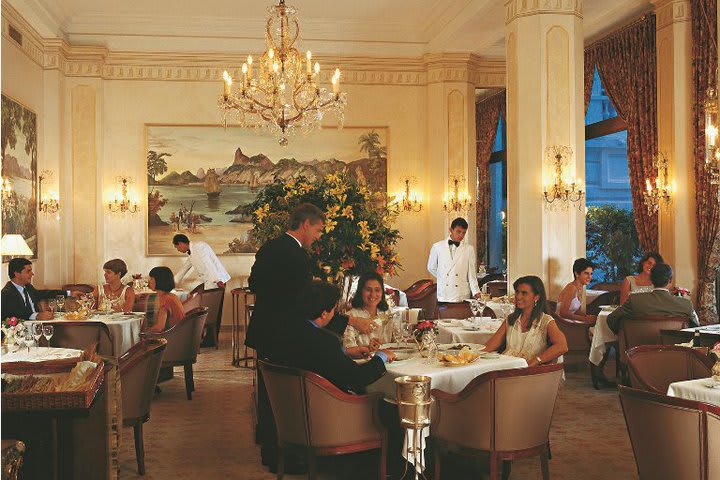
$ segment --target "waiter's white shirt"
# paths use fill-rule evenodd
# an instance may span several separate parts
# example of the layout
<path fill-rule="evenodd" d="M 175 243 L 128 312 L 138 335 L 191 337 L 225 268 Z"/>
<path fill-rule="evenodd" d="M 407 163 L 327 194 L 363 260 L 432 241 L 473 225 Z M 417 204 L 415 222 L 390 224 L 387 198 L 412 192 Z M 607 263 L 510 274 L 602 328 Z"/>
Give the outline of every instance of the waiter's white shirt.
<path fill-rule="evenodd" d="M 428 261 L 428 270 L 437 280 L 437 299 L 441 302 L 460 302 L 477 294 L 480 290 L 478 286 L 476 275 L 476 261 L 474 248 L 462 241 L 458 247 L 448 245 L 449 237 L 434 244 L 431 249 Z"/>
<path fill-rule="evenodd" d="M 226 283 L 231 277 L 225 269 L 212 249 L 206 242 L 199 241 L 197 242 L 191 242 L 189 246 L 190 250 L 190 254 L 179 271 L 175 276 L 175 282 L 178 286 L 182 280 L 192 267 L 200 279 L 205 285 L 206 289 L 217 288 L 216 282 L 222 282 Z"/>

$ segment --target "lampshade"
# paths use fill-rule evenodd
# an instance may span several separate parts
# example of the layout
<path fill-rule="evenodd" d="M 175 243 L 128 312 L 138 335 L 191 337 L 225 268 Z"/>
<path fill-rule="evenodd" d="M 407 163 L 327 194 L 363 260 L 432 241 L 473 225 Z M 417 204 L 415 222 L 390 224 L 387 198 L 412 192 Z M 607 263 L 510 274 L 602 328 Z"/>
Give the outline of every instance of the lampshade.
<path fill-rule="evenodd" d="M 15 256 L 30 256 L 34 254 L 24 239 L 21 234 L 5 234 L 0 241 L 0 252 L 2 255 Z"/>

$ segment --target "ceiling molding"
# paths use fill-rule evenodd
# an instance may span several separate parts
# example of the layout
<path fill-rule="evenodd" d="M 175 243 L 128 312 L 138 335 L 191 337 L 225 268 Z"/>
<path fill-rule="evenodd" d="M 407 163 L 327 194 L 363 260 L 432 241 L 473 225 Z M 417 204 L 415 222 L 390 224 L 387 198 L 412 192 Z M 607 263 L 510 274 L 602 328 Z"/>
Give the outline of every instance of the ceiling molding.
<path fill-rule="evenodd" d="M 583 5 L 581 0 L 505 0 L 505 21 L 506 25 L 521 17 L 538 15 L 542 14 L 565 15 L 574 15 L 582 19 L 582 9 Z"/>
<path fill-rule="evenodd" d="M 656 1 L 655 4 L 657 27 L 656 25 L 657 31 L 675 23 L 683 23 L 691 21 L 690 0 L 668 0 L 666 1 Z"/>

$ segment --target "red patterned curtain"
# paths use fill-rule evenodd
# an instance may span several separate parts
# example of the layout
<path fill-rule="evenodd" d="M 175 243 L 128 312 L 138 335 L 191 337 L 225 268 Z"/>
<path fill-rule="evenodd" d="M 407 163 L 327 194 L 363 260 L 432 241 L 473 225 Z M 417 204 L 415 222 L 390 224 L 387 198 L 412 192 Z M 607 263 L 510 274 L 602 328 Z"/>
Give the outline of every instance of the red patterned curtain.
<path fill-rule="evenodd" d="M 476 214 L 476 231 L 478 264 L 487 264 L 488 225 L 490 201 L 489 159 L 491 155 L 501 113 L 504 112 L 505 100 L 505 90 L 504 90 L 476 104 L 476 135 L 477 153 L 476 159 L 478 184 L 477 189 Z"/>
<path fill-rule="evenodd" d="M 596 59 L 592 50 L 585 50 L 584 55 L 584 111 L 586 114 L 591 98 L 592 89 L 594 78 L 594 74 Z"/>
<path fill-rule="evenodd" d="M 720 201 L 718 197 L 718 186 L 710 183 L 710 170 L 705 163 L 705 137 L 704 132 L 705 124 L 703 100 L 709 84 L 717 85 L 716 70 L 718 61 L 717 46 L 717 7 L 716 0 L 691 0 L 692 29 L 692 78 L 694 94 L 694 106 L 693 110 L 696 199 L 698 266 L 698 291 L 696 307 L 702 323 L 718 322 L 718 315 L 714 287 L 717 271 L 720 266 Z"/>
<path fill-rule="evenodd" d="M 617 112 L 627 125 L 627 146 L 630 181 L 636 228 L 641 245 L 645 252 L 658 250 L 658 219 L 656 214 L 649 214 L 643 203 L 643 193 L 646 178 L 657 176 L 652 163 L 657 152 L 656 87 L 655 15 L 648 15 L 637 22 L 614 34 L 590 46 L 586 51 L 586 58 L 594 58 L 604 87 Z M 586 93 L 586 104 L 590 96 Z"/>

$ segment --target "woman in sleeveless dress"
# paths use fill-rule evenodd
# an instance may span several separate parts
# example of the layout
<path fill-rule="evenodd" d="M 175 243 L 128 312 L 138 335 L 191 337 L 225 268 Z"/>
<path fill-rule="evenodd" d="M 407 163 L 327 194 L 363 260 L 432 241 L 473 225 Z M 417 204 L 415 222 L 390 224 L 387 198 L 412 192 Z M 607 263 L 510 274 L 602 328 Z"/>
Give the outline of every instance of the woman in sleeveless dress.
<path fill-rule="evenodd" d="M 541 279 L 535 276 L 525 276 L 516 280 L 513 285 L 515 293 L 515 311 L 506 319 L 498 330 L 486 344 L 485 351 L 494 351 L 500 349 L 504 343 L 506 347 L 503 354 L 526 359 L 529 367 L 554 361 L 568 351 L 566 338 L 550 315 L 546 313 L 546 295 L 544 285 Z"/>
<path fill-rule="evenodd" d="M 596 316 L 586 314 L 586 288 L 592 280 L 592 276 L 595 265 L 590 261 L 584 258 L 576 259 L 573 265 L 573 270 L 574 280 L 565 286 L 559 295 L 557 306 L 557 314 L 564 318 L 591 323 L 596 320 Z"/>
<path fill-rule="evenodd" d="M 147 320 L 144 330 L 157 333 L 164 331 L 172 327 L 181 321 L 185 315 L 183 304 L 176 295 L 171 293 L 175 286 L 174 277 L 172 271 L 167 267 L 161 266 L 150 269 L 149 276 L 149 288 L 153 290 L 157 293 L 157 297 L 155 301 L 148 305 Z"/>
<path fill-rule="evenodd" d="M 654 287 L 650 278 L 650 273 L 654 265 L 658 263 L 665 263 L 661 255 L 656 252 L 647 252 L 640 260 L 638 266 L 638 274 L 626 277 L 622 285 L 620 299 L 620 303 L 623 305 L 632 294 L 650 292 L 652 291 Z"/>
<path fill-rule="evenodd" d="M 108 261 L 103 265 L 104 277 L 106 283 L 95 288 L 93 292 L 97 307 L 101 309 L 104 307 L 115 312 L 132 312 L 135 297 L 135 293 L 132 287 L 122 283 L 122 278 L 127 272 L 127 267 L 124 261 L 120 259 L 113 259 Z M 108 308 L 102 304 L 106 304 L 110 307 Z"/>
<path fill-rule="evenodd" d="M 390 342 L 392 338 L 393 326 L 384 290 L 384 283 L 382 277 L 374 271 L 361 275 L 358 281 L 358 286 L 351 303 L 353 308 L 347 312 L 347 315 L 360 318 L 368 318 L 372 320 L 374 326 L 372 331 L 366 334 L 360 332 L 349 324 L 344 332 L 343 345 L 349 355 L 355 357 L 365 352 L 362 347 L 366 347 L 370 350 L 374 350 L 382 344 Z"/>

